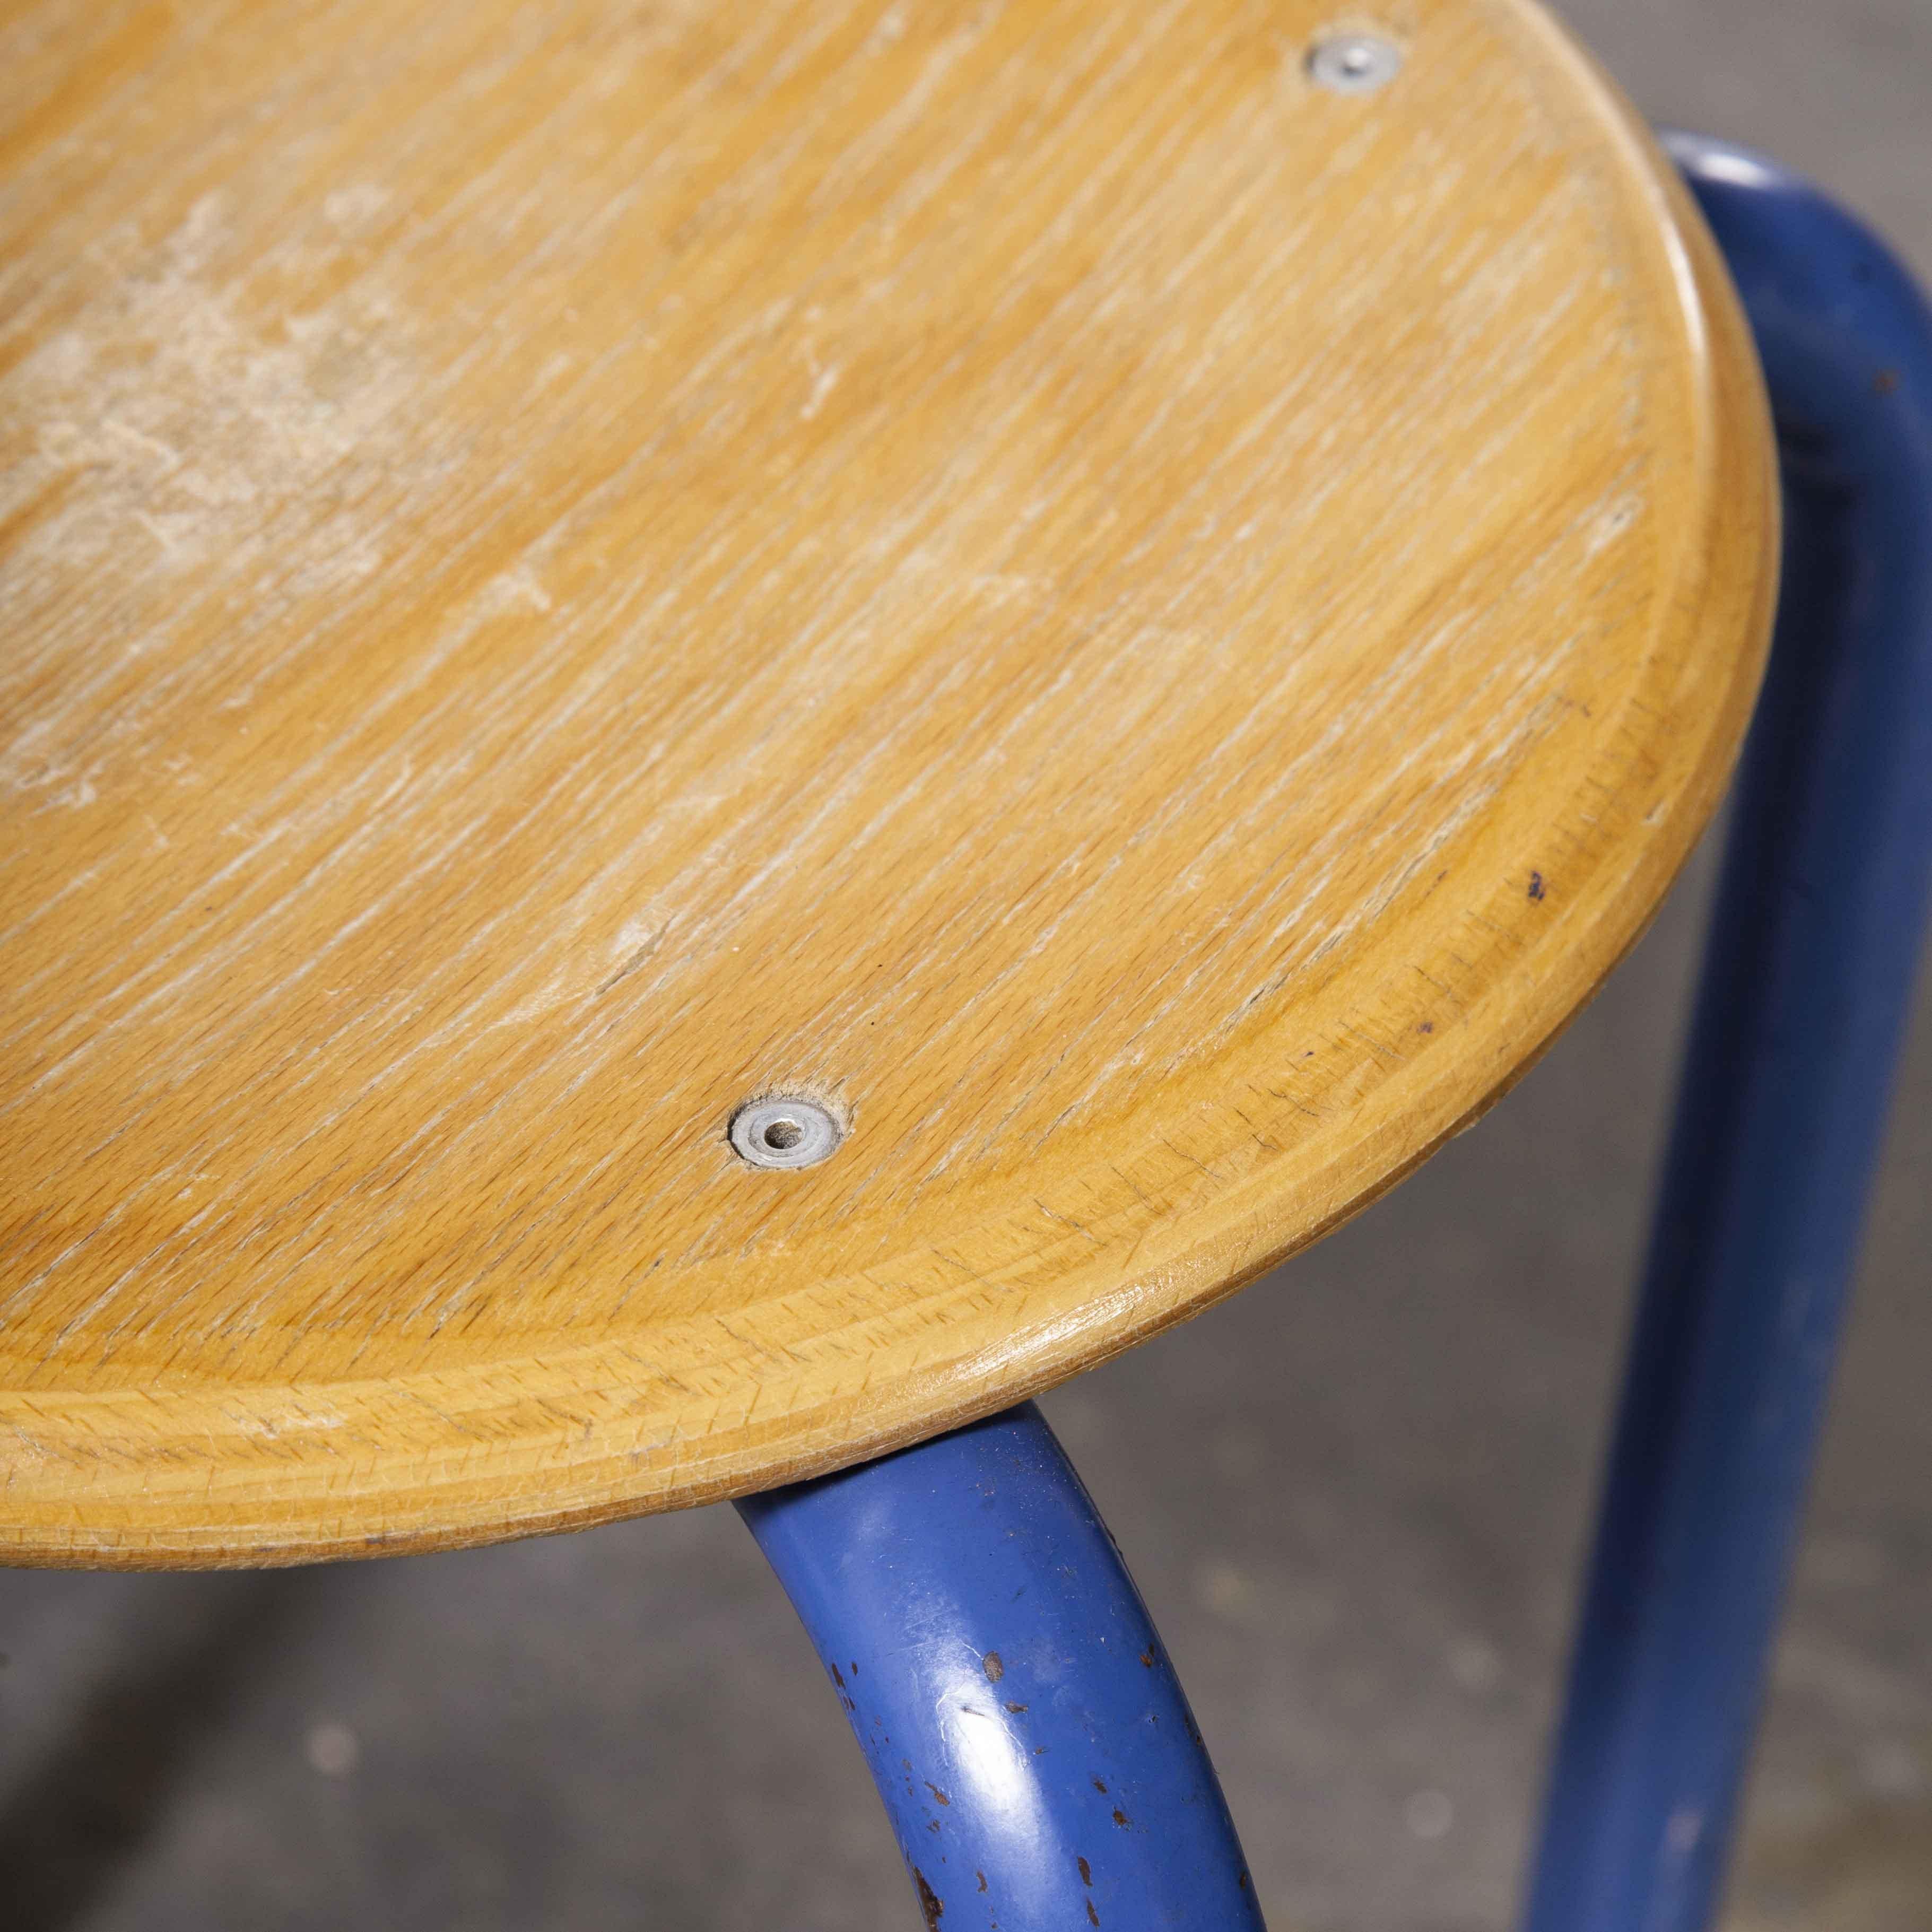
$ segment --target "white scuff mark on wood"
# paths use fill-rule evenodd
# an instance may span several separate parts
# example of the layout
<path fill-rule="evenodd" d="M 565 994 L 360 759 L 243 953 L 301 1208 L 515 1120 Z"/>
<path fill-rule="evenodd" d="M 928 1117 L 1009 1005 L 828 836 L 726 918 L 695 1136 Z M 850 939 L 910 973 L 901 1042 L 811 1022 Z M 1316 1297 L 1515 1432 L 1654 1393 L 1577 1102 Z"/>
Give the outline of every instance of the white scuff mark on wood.
<path fill-rule="evenodd" d="M 554 600 L 538 578 L 532 566 L 526 560 L 492 578 L 484 589 L 484 602 L 487 609 L 494 611 L 520 607 L 546 614 L 554 608 Z"/>
<path fill-rule="evenodd" d="M 841 371 L 836 366 L 821 368 L 814 366 L 810 394 L 799 412 L 801 420 L 810 421 L 817 416 L 838 380 Z"/>
<path fill-rule="evenodd" d="M 358 232 L 367 227 L 390 206 L 394 198 L 392 191 L 382 184 L 370 180 L 332 190 L 324 196 L 322 205 L 324 218 L 333 226 L 344 231 Z"/>

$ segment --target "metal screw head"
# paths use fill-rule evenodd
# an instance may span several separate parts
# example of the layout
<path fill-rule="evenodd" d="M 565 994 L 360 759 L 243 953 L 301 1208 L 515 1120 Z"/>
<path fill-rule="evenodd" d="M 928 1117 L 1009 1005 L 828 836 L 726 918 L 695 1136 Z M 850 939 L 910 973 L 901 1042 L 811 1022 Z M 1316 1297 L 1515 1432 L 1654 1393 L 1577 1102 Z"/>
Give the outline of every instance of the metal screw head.
<path fill-rule="evenodd" d="M 728 1136 L 734 1150 L 748 1164 L 764 1168 L 792 1169 L 815 1165 L 834 1153 L 844 1136 L 844 1128 L 828 1108 L 818 1102 L 799 1096 L 772 1096 L 748 1102 L 732 1117 Z"/>
<path fill-rule="evenodd" d="M 1376 35 L 1357 31 L 1327 34 L 1314 44 L 1307 57 L 1307 72 L 1313 83 L 1339 94 L 1354 95 L 1370 93 L 1381 88 L 1395 77 L 1402 63 L 1402 51 L 1394 43 Z"/>

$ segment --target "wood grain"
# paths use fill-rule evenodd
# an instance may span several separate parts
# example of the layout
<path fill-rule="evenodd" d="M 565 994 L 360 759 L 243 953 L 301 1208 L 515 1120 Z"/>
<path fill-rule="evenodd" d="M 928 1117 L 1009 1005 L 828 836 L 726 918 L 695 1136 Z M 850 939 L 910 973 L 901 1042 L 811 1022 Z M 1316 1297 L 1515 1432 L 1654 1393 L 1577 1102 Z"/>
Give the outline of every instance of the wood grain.
<path fill-rule="evenodd" d="M 1363 1205 L 1497 1094 L 1577 1009 L 1644 924 L 1718 799 L 1756 688 L 1774 585 L 1775 492 L 1756 365 L 1709 242 L 1647 136 L 1546 18 L 1516 0 L 1388 0 L 1405 65 L 1379 94 L 1324 93 L 1304 64 L 1330 14 L 1304 0 L 543 0 L 15 1 L 0 11 L 4 595 L 0 930 L 0 1534 L 13 1561 L 125 1565 L 271 1562 L 477 1541 L 709 1499 L 850 1462 L 1036 1390 L 1204 1306 Z M 754 1170 L 725 1142 L 733 1109 L 765 1092 L 820 1094 L 851 1123 L 837 1155 L 802 1172 Z"/>

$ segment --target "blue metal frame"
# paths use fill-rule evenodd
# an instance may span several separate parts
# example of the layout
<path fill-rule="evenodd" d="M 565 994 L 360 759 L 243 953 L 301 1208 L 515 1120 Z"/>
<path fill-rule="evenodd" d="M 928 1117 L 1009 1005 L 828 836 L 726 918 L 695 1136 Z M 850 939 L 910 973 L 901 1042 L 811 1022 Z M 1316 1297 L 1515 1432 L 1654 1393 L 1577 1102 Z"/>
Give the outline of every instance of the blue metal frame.
<path fill-rule="evenodd" d="M 1784 586 L 1770 672 L 1747 750 L 1526 1919 L 1526 1932 L 1702 1932 L 1715 1904 L 1876 1154 L 1932 882 L 1932 313 L 1883 244 L 1811 188 L 1743 149 L 1679 136 L 1670 145 L 1726 254 L 1756 334 L 1776 417 L 1787 508 Z M 816 1643 L 884 1798 L 931 1931 L 1044 1932 L 1088 1924 L 1119 1932 L 1258 1932 L 1262 1923 L 1221 1793 L 1181 1691 L 1112 1540 L 1039 1413 L 1030 1404 L 898 1456 L 739 1505 Z"/>
<path fill-rule="evenodd" d="M 1744 760 L 1634 1340 L 1526 1922 L 1526 1932 L 1700 1932 L 1716 1905 L 1902 1036 L 1932 878 L 1932 311 L 1880 240 L 1808 184 L 1743 149 L 1686 136 L 1669 142 L 1728 260 L 1756 335 L 1776 420 L 1787 508 L 1784 584 L 1772 663 Z"/>
<path fill-rule="evenodd" d="M 1030 1403 L 880 1462 L 740 1502 L 740 1510 L 800 1614 L 851 1724 L 886 1807 L 931 1931 L 1005 1932 L 1263 1932 L 1263 1923 L 1224 1799 L 1181 1689 L 1116 1547 L 1045 1420 Z"/>

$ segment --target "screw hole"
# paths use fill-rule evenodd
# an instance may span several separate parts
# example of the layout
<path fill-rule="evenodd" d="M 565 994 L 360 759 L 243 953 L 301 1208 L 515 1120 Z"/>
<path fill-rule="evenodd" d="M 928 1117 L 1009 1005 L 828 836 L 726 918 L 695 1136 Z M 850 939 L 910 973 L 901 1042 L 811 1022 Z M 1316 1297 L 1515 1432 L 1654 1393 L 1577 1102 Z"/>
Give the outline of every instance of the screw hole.
<path fill-rule="evenodd" d="M 797 1124 L 790 1120 L 782 1119 L 770 1124 L 764 1130 L 762 1138 L 766 1146 L 776 1150 L 784 1151 L 796 1147 L 804 1138 L 804 1131 Z"/>

